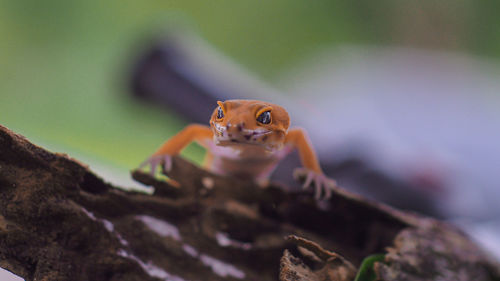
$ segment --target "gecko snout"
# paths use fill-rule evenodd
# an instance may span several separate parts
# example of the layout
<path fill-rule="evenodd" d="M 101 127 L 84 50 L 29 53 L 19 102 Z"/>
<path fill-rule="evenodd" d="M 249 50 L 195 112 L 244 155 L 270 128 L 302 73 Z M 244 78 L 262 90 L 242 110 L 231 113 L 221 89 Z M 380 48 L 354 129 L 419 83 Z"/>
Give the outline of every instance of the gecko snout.
<path fill-rule="evenodd" d="M 226 129 L 228 133 L 239 133 L 243 131 L 244 131 L 245 127 L 245 123 L 244 122 L 234 123 L 228 122 L 226 126 Z"/>
<path fill-rule="evenodd" d="M 231 141 L 236 142 L 244 142 L 249 140 L 250 138 L 249 134 L 244 122 L 232 123 L 234 122 L 228 122 L 226 126 L 227 137 L 229 137 Z"/>

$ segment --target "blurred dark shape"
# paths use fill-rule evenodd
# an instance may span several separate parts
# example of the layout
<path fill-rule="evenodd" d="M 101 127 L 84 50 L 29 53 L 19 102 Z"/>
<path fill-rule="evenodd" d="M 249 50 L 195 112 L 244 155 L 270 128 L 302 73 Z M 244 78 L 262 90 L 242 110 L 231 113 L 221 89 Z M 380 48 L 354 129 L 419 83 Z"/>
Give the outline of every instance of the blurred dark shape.
<path fill-rule="evenodd" d="M 365 161 L 362 155 L 357 157 L 353 156 L 349 158 L 345 158 L 341 161 L 333 162 L 322 161 L 322 166 L 326 173 L 351 190 L 364 195 L 371 199 L 384 202 L 400 209 L 410 210 L 436 217 L 444 218 L 446 216 L 439 212 L 435 207 L 435 200 L 429 196 L 433 193 L 426 193 L 421 189 L 426 186 L 420 185 L 394 177 L 377 169 Z"/>
<path fill-rule="evenodd" d="M 180 48 L 176 45 L 174 40 L 167 39 L 158 44 L 154 44 L 140 56 L 133 68 L 131 84 L 132 88 L 132 93 L 139 98 L 160 106 L 165 107 L 176 112 L 181 116 L 193 122 L 202 123 L 206 123 L 210 117 L 217 100 L 217 96 L 211 91 L 190 78 L 182 68 L 183 59 L 187 54 Z"/>
<path fill-rule="evenodd" d="M 238 99 L 260 99 L 277 103 L 283 105 L 287 108 L 286 97 L 253 79 L 250 74 L 243 71 L 195 37 L 174 33 L 155 41 L 141 52 L 132 67 L 131 85 L 133 95 L 141 100 L 177 113 L 191 122 L 207 124 L 217 100 Z M 425 186 L 417 186 L 408 180 L 397 178 L 368 163 L 362 151 L 349 148 L 350 152 L 340 159 L 332 159 L 332 153 L 318 154 L 324 173 L 335 179 L 344 187 L 355 191 L 368 197 L 402 209 L 409 210 L 440 218 L 445 216 L 437 207 L 432 193 L 424 192 L 429 189 L 424 181 L 419 183 Z M 293 169 L 300 166 L 300 161 L 297 153 L 292 153 L 283 160 L 272 175 L 272 180 L 283 182 L 296 189 L 301 188 L 291 177 Z M 315 128 L 306 127 L 307 131 L 315 130 Z M 295 120 L 300 119 L 294 115 Z"/>

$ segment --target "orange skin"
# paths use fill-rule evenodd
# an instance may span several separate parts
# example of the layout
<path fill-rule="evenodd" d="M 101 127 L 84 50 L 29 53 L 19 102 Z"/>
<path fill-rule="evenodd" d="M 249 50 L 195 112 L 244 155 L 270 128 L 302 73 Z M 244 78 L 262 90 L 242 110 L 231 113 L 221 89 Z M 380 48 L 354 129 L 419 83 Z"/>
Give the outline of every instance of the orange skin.
<path fill-rule="evenodd" d="M 287 111 L 281 106 L 257 100 L 229 100 L 224 102 L 219 102 L 210 119 L 210 127 L 203 125 L 193 124 L 189 125 L 177 134 L 168 140 L 142 165 L 151 164 L 153 175 L 157 165 L 163 162 L 166 170 L 170 170 L 171 162 L 170 156 L 179 154 L 182 149 L 192 142 L 195 141 L 207 149 L 204 164 L 205 168 L 217 174 L 232 176 L 252 180 L 261 184 L 265 184 L 278 162 L 294 149 L 298 149 L 303 168 L 298 170 L 293 174 L 306 176 L 304 189 L 314 182 L 316 198 L 320 198 L 322 193 L 327 199 L 331 194 L 331 189 L 335 188 L 335 182 L 324 175 L 321 169 L 316 155 L 304 130 L 297 128 L 289 130 L 290 121 Z M 267 115 L 268 120 L 258 118 L 263 118 Z"/>

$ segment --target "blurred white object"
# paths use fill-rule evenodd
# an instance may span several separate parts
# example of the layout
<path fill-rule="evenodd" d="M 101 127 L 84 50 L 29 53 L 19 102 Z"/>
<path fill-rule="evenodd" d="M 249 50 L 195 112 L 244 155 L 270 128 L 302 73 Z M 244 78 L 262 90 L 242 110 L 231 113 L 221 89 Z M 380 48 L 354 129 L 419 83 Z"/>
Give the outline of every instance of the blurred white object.
<path fill-rule="evenodd" d="M 500 207 L 497 202 L 500 197 L 500 183 L 498 176 L 500 169 L 500 68 L 496 65 L 463 55 L 401 48 L 361 48 L 350 46 L 317 56 L 288 74 L 281 84 L 286 92 L 293 94 L 295 106 L 291 115 L 303 117 L 299 122 L 308 128 L 317 128 L 309 132 L 321 155 L 327 154 L 337 158 L 346 146 L 356 143 L 366 147 L 362 150 L 369 154 L 372 162 L 390 173 L 396 173 L 406 178 L 425 176 L 446 186 L 450 191 L 447 198 L 439 204 L 451 216 L 487 219 L 500 217 Z"/>
<path fill-rule="evenodd" d="M 290 115 L 295 116 L 301 112 L 306 118 L 299 120 L 305 127 L 318 129 L 309 130 L 313 141 L 323 157 L 338 157 L 354 146 L 362 146 L 363 156 L 369 158 L 372 164 L 390 174 L 408 179 L 429 180 L 446 189 L 446 193 L 436 192 L 436 199 L 442 211 L 496 257 L 500 259 L 500 183 L 499 177 L 500 166 L 500 67 L 491 62 L 458 54 L 397 48 L 370 48 L 346 47 L 320 55 L 290 73 L 282 80 L 283 89 L 294 95 L 293 101 L 296 105 Z"/>

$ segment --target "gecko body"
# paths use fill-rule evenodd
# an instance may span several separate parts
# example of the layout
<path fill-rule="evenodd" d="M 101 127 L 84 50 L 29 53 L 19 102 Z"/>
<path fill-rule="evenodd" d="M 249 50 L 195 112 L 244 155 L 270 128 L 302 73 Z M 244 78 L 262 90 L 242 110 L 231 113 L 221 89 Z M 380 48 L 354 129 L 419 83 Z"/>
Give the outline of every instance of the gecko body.
<path fill-rule="evenodd" d="M 290 119 L 286 110 L 281 106 L 257 100 L 228 100 L 224 102 L 219 102 L 212 114 L 210 121 L 210 126 L 191 124 L 167 141 L 146 161 L 140 166 L 151 165 L 151 171 L 153 175 L 158 164 L 164 164 L 166 171 L 170 170 L 171 164 L 171 156 L 176 155 L 186 146 L 194 140 L 207 150 L 203 167 L 219 175 L 231 176 L 254 181 L 262 185 L 266 183 L 273 170 L 282 159 L 294 149 L 298 149 L 303 168 L 298 168 L 294 174 L 305 176 L 304 188 L 312 184 L 315 188 L 315 194 L 318 199 L 322 196 L 328 198 L 331 194 L 331 189 L 336 186 L 335 181 L 326 177 L 322 172 L 315 153 L 304 130 L 298 128 L 289 129 Z"/>

